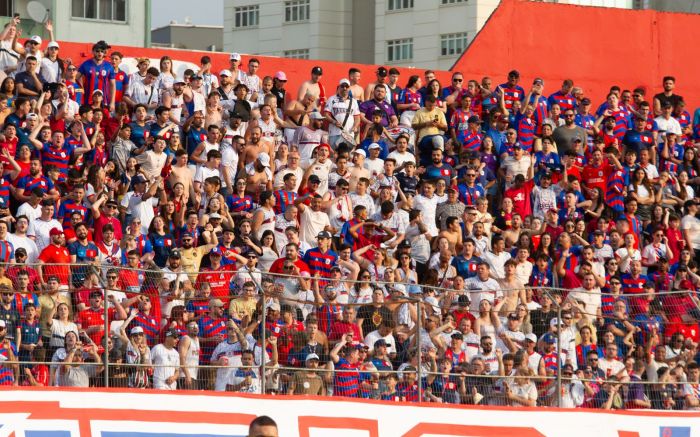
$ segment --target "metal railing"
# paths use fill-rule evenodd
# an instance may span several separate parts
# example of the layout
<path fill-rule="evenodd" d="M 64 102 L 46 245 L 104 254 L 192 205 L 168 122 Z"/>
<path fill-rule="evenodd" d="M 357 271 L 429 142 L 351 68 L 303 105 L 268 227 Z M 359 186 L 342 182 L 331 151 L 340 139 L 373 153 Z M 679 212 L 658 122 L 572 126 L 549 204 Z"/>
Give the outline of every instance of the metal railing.
<path fill-rule="evenodd" d="M 547 298 L 553 302 L 550 312 L 554 312 L 559 323 L 550 320 L 549 326 L 531 326 L 524 331 L 538 330 L 553 334 L 556 340 L 557 362 L 553 369 L 549 369 L 545 374 L 526 375 L 494 374 L 486 374 L 475 369 L 474 357 L 469 357 L 465 365 L 462 357 L 457 359 L 455 368 L 448 372 L 440 371 L 431 367 L 436 348 L 433 338 L 445 315 L 449 314 L 457 305 L 456 295 L 461 294 L 476 296 L 481 290 L 464 290 L 463 293 L 439 287 L 414 284 L 402 284 L 406 286 L 417 287 L 422 293 L 409 294 L 402 293 L 381 299 L 381 306 L 390 305 L 397 306 L 406 305 L 405 311 L 408 315 L 408 326 L 400 326 L 401 334 L 407 337 L 407 344 L 402 351 L 402 359 L 394 362 L 391 370 L 382 370 L 366 364 L 371 360 L 363 359 L 361 363 L 348 363 L 352 366 L 338 370 L 334 366 L 334 361 L 341 362 L 331 357 L 330 344 L 325 350 L 326 356 L 319 357 L 322 365 L 311 370 L 303 369 L 303 354 L 295 362 L 302 367 L 290 365 L 289 359 L 285 362 L 276 362 L 271 366 L 266 364 L 267 356 L 271 354 L 262 350 L 259 345 L 265 345 L 265 350 L 282 346 L 288 349 L 290 340 L 293 346 L 281 354 L 288 357 L 290 349 L 297 346 L 291 336 L 285 333 L 284 345 L 278 344 L 278 340 L 270 341 L 271 336 L 277 337 L 277 333 L 268 328 L 276 329 L 278 320 L 269 321 L 267 308 L 272 301 L 288 305 L 302 313 L 305 305 L 316 307 L 315 311 L 319 312 L 316 302 L 312 303 L 307 299 L 295 298 L 291 295 L 285 295 L 284 281 L 312 282 L 312 288 L 318 287 L 317 280 L 329 281 L 335 287 L 338 281 L 325 278 L 312 278 L 281 274 L 263 273 L 261 277 L 265 277 L 265 284 L 255 278 L 259 276 L 240 272 L 232 275 L 245 274 L 247 279 L 252 279 L 258 289 L 257 302 L 258 326 L 245 334 L 257 334 L 254 352 L 256 364 L 250 367 L 256 370 L 259 385 L 256 389 L 263 393 L 287 394 L 290 382 L 301 372 L 320 374 L 327 394 L 333 393 L 333 386 L 342 386 L 342 381 L 333 378 L 342 378 L 345 374 L 358 385 L 357 391 L 349 390 L 358 397 L 377 398 L 390 398 L 387 387 L 406 383 L 406 374 L 415 376 L 415 384 L 410 386 L 410 390 L 403 387 L 403 394 L 396 397 L 420 401 L 444 401 L 443 397 L 434 395 L 436 390 L 433 383 L 427 384 L 434 377 L 441 382 L 444 391 L 444 384 L 448 384 L 452 391 L 459 392 L 459 403 L 466 403 L 470 399 L 474 402 L 474 395 L 471 390 L 467 393 L 462 392 L 462 385 L 469 381 L 489 381 L 482 384 L 487 393 L 476 392 L 480 401 L 498 403 L 503 401 L 504 393 L 497 390 L 512 390 L 509 388 L 505 389 L 503 383 L 495 384 L 490 381 L 505 381 L 512 385 L 516 381 L 527 380 L 534 385 L 538 393 L 547 394 L 541 404 L 554 406 L 569 405 L 570 399 L 561 398 L 568 396 L 567 385 L 576 384 L 588 384 L 622 393 L 630 392 L 628 387 L 645 386 L 644 394 L 648 399 L 653 392 L 666 393 L 666 402 L 675 406 L 683 404 L 683 399 L 677 399 L 682 389 L 671 390 L 672 396 L 668 396 L 669 390 L 656 390 L 661 383 L 652 378 L 648 381 L 644 380 L 635 380 L 631 382 L 626 379 L 616 380 L 608 380 L 609 374 L 594 378 L 587 378 L 582 369 L 576 369 L 580 363 L 575 362 L 577 357 L 568 356 L 568 360 L 572 361 L 575 377 L 566 373 L 568 369 L 560 366 L 567 363 L 562 357 L 562 350 L 569 350 L 562 343 L 561 331 L 565 331 L 566 322 L 563 314 L 578 319 L 571 323 L 580 323 L 581 329 L 585 326 L 607 329 L 608 322 L 598 323 L 600 319 L 610 321 L 611 326 L 618 324 L 627 330 L 622 343 L 628 346 L 627 348 L 635 351 L 621 356 L 624 358 L 647 359 L 652 349 L 646 342 L 643 355 L 635 349 L 642 346 L 634 343 L 634 336 L 650 336 L 645 341 L 658 341 L 660 347 L 664 347 L 661 332 L 667 326 L 695 323 L 696 327 L 698 322 L 695 310 L 698 310 L 697 300 L 689 297 L 694 291 L 656 291 L 652 293 L 642 293 L 631 295 L 617 295 L 601 294 L 601 306 L 634 300 L 644 306 L 654 302 L 678 300 L 682 298 L 686 305 L 685 314 L 669 314 L 673 306 L 668 306 L 665 314 L 662 307 L 661 315 L 679 320 L 662 327 L 658 332 L 652 329 L 648 332 L 629 332 L 629 325 L 636 326 L 629 320 L 622 320 L 616 312 L 603 314 L 599 311 L 592 313 L 587 311 L 584 304 L 569 298 L 561 300 L 561 296 L 571 295 L 571 290 L 551 288 L 539 288 L 535 290 L 537 299 Z M 124 362 L 126 345 L 119 336 L 110 335 L 112 346 L 96 345 L 105 351 L 100 352 L 101 371 L 89 378 L 90 384 L 107 387 L 128 386 L 129 378 L 136 368 L 143 367 L 151 369 L 169 367 L 151 363 L 147 365 L 129 364 Z M 682 360 L 677 358 L 671 359 L 668 374 L 675 372 L 671 381 L 665 385 L 683 386 L 687 377 L 684 366 L 692 359 L 688 351 L 697 351 L 697 343 L 685 341 L 681 347 L 687 347 Z M 213 389 L 215 382 L 214 376 L 219 369 L 228 369 L 245 370 L 247 366 L 242 366 L 238 360 L 240 355 L 233 354 L 236 366 L 200 365 L 191 366 L 200 370 L 205 379 L 193 387 L 199 389 Z M 31 379 L 25 370 L 37 364 L 36 362 L 21 361 L 9 359 L 4 361 L 0 370 L 12 368 L 18 383 L 24 385 L 31 383 Z M 477 313 L 477 320 L 491 320 L 501 325 L 509 323 L 496 313 L 495 312 Z M 386 282 L 373 280 L 371 286 L 382 290 L 386 293 L 400 287 L 394 282 Z M 156 278 L 164 272 L 156 270 L 132 269 L 126 266 L 113 267 L 120 271 L 137 270 L 142 273 L 150 273 Z M 360 303 L 350 303 L 337 306 L 345 308 L 351 307 L 358 308 L 366 307 L 373 304 L 365 300 Z M 428 289 L 437 291 L 437 296 L 443 296 L 442 300 L 434 301 L 424 298 Z M 412 360 L 415 364 L 411 370 L 405 371 L 392 370 L 397 365 L 404 364 Z M 102 311 L 107 314 L 115 304 L 107 299 L 102 299 Z M 95 270 L 99 279 L 99 288 L 110 291 L 109 285 L 104 281 L 100 272 Z M 112 328 L 110 317 L 104 317 L 103 331 L 110 334 Z M 186 302 L 194 300 L 201 300 L 201 296 L 183 294 L 180 299 Z M 61 366 L 55 358 L 46 364 L 53 371 Z M 141 291 L 129 293 L 134 296 L 153 296 L 152 292 Z M 538 335 L 536 351 L 544 344 L 544 335 Z M 224 299 L 236 299 L 241 296 L 232 292 L 228 295 L 220 297 Z M 60 291 L 74 296 L 80 289 L 65 289 Z M 352 284 L 361 282 L 341 278 L 340 284 Z M 634 313 L 650 314 L 640 308 L 631 308 Z M 185 390 L 189 385 L 176 383 L 173 387 Z M 241 323 L 241 329 L 245 331 L 252 319 Z M 476 349 L 482 358 L 477 357 L 476 361 L 483 358 L 484 352 L 478 345 Z M 531 313 L 519 321 L 531 323 Z M 153 388 L 153 374 L 147 374 L 147 379 Z M 517 349 L 524 350 L 524 341 L 518 341 Z M 619 345 L 621 335 L 615 334 L 614 342 Z M 428 322 L 433 324 L 430 332 L 424 331 Z M 73 264 L 71 268 L 85 268 L 90 266 Z M 634 373 L 630 364 L 623 361 L 630 373 Z M 503 367 L 503 356 L 498 357 L 499 367 Z M 480 339 L 488 330 L 483 330 L 476 335 Z M 517 309 L 510 308 L 504 316 L 508 316 Z M 348 347 L 335 351 L 337 356 L 343 351 Z M 459 326 L 452 326 L 449 331 L 456 331 Z M 688 311 L 687 305 L 694 304 L 694 308 Z M 437 355 L 437 361 L 442 362 L 444 358 Z M 503 289 L 500 293 L 506 293 L 512 290 Z M 159 292 L 155 295 L 162 298 L 163 294 Z M 631 344 L 624 343 L 632 337 Z M 495 332 L 490 332 L 495 341 Z M 522 363 L 517 368 L 525 369 Z M 591 348 L 598 353 L 598 347 Z M 211 358 L 204 356 L 204 362 Z M 517 355 L 516 351 L 507 355 Z M 320 290 L 316 297 L 324 292 Z M 395 307 L 391 315 L 397 312 Z M 635 389 L 634 393 L 638 394 L 639 390 Z M 689 322 L 688 315 L 693 317 Z M 439 323 L 435 326 L 436 317 Z M 46 289 L 40 293 L 48 293 Z M 267 375 L 261 379 L 259 375 Z M 399 333 L 397 328 L 392 331 Z M 658 311 L 657 305 L 653 311 Z M 178 364 L 177 369 L 183 368 Z M 88 337 L 84 337 L 88 344 Z M 295 310 L 294 319 L 297 319 Z M 650 303 L 644 304 L 645 300 Z M 124 291 L 117 289 L 113 291 Z M 484 325 L 479 327 L 485 329 Z M 276 351 L 278 356 L 280 351 Z M 33 354 L 29 354 L 30 359 Z M 80 364 L 86 366 L 90 364 Z"/>

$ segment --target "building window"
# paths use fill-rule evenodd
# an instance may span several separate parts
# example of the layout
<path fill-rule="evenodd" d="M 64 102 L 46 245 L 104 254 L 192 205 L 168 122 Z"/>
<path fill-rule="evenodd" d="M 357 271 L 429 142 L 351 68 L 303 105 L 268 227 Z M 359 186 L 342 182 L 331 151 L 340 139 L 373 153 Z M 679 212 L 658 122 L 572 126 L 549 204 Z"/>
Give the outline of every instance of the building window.
<path fill-rule="evenodd" d="M 72 0 L 72 5 L 71 14 L 73 18 L 118 22 L 123 23 L 127 22 L 127 0 Z"/>
<path fill-rule="evenodd" d="M 9 17 L 13 16 L 13 0 L 0 0 L 0 16 Z"/>
<path fill-rule="evenodd" d="M 283 52 L 283 56 L 286 58 L 299 59 L 309 59 L 309 49 L 298 49 L 294 50 L 287 50 Z"/>
<path fill-rule="evenodd" d="M 441 56 L 452 56 L 461 54 L 467 46 L 468 42 L 467 32 L 458 33 L 444 34 L 440 36 L 441 42 Z"/>
<path fill-rule="evenodd" d="M 310 18 L 310 0 L 297 0 L 293 1 L 285 1 L 285 23 L 295 22 L 308 21 Z"/>
<path fill-rule="evenodd" d="M 466 0 L 441 0 L 441 5 L 447 5 L 451 4 L 462 3 L 466 2 Z"/>
<path fill-rule="evenodd" d="M 259 24 L 259 5 L 254 5 L 252 6 L 248 6 L 236 7 L 234 11 L 235 19 L 235 27 L 240 28 L 258 26 Z"/>
<path fill-rule="evenodd" d="M 393 40 L 387 41 L 387 62 L 404 61 L 409 61 L 413 59 L 413 38 L 408 38 L 404 39 Z"/>
<path fill-rule="evenodd" d="M 414 0 L 387 0 L 387 10 L 390 11 L 408 9 L 412 9 L 414 6 Z"/>

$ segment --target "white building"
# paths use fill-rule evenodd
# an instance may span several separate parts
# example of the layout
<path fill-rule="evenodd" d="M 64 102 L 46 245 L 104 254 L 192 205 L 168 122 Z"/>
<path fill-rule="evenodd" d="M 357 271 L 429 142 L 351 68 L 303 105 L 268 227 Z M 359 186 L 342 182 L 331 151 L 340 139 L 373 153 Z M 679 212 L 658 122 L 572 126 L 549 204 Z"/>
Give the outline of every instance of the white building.
<path fill-rule="evenodd" d="M 349 62 L 449 69 L 499 4 L 498 0 L 230 0 L 224 3 L 224 49 L 228 51 L 306 59 L 321 59 Z M 636 7 L 640 0 L 544 0 L 550 2 L 630 8 Z"/>
<path fill-rule="evenodd" d="M 15 13 L 20 15 L 23 35 L 28 36 L 36 34 L 47 40 L 48 36 L 42 25 L 48 19 L 52 19 L 55 36 L 58 40 L 76 42 L 93 42 L 104 40 L 111 44 L 127 45 L 141 47 L 150 47 L 151 23 L 151 0 L 0 0 L 0 25 L 4 25 Z M 40 7 L 44 8 L 43 14 Z"/>

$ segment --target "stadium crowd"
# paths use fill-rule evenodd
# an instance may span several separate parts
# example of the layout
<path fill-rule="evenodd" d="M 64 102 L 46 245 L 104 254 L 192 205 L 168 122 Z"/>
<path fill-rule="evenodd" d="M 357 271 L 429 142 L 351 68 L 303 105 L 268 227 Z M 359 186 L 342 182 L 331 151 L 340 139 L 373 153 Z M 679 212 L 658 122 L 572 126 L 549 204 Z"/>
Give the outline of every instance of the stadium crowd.
<path fill-rule="evenodd" d="M 231 53 L 229 68 L 215 72 L 207 55 L 198 67 L 175 77 L 167 55 L 156 66 L 147 58 L 137 58 L 138 70 L 130 75 L 120 68 L 124 55 L 100 40 L 92 46 L 92 57 L 78 65 L 61 58 L 59 43 L 34 36 L 20 43 L 13 21 L 0 33 L 0 67 L 6 77 L 0 86 L 0 376 L 1 385 L 101 386 L 105 360 L 109 361 L 110 386 L 250 392 L 342 396 L 407 401 L 523 406 L 560 404 L 565 407 L 700 409 L 698 262 L 700 251 L 699 189 L 700 168 L 695 141 L 700 139 L 700 111 L 691 116 L 670 75 L 659 94 L 612 85 L 604 102 L 594 102 L 570 79 L 546 93 L 542 79 L 526 85 L 514 69 L 500 85 L 498 78 L 469 79 L 454 71 L 449 84 L 440 84 L 432 71 L 403 78 L 397 69 L 379 67 L 364 87 L 361 70 L 352 67 L 338 84 L 323 81 L 323 66 L 314 67 L 299 90 L 287 90 L 285 71 L 266 71 L 260 60 Z M 564 378 L 560 394 L 555 376 Z"/>

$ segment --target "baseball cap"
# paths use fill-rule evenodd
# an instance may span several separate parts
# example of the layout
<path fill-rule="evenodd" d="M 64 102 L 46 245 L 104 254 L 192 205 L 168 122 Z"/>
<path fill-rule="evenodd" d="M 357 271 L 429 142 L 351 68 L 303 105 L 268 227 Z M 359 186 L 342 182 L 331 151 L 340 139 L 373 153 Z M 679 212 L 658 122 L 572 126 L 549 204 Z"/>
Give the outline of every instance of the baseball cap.
<path fill-rule="evenodd" d="M 180 259 L 181 258 L 181 254 L 179 250 L 175 249 L 170 252 L 169 257 L 170 258 L 176 259 Z"/>
<path fill-rule="evenodd" d="M 323 120 L 324 118 L 324 117 L 321 113 L 317 111 L 314 111 L 310 113 L 309 117 L 313 120 Z"/>
<path fill-rule="evenodd" d="M 268 167 L 270 166 L 270 157 L 267 153 L 263 152 L 260 152 L 257 158 L 258 160 L 263 166 Z"/>
<path fill-rule="evenodd" d="M 366 152 L 362 149 L 357 149 L 353 151 L 354 154 L 358 154 L 366 158 Z"/>
<path fill-rule="evenodd" d="M 313 360 L 315 360 L 320 361 L 320 357 L 316 354 L 315 353 L 311 353 L 306 356 L 305 361 L 306 362 Z"/>
<path fill-rule="evenodd" d="M 542 338 L 543 341 L 548 344 L 553 344 L 557 342 L 557 341 L 556 337 L 552 334 L 550 333 L 546 333 Z"/>
<path fill-rule="evenodd" d="M 326 231 L 322 231 L 317 234 L 317 239 L 326 238 L 332 238 L 332 234 L 330 232 Z"/>
<path fill-rule="evenodd" d="M 210 299 L 208 305 L 210 307 L 222 307 L 224 306 L 223 302 L 219 299 L 217 298 L 213 298 L 215 299 Z"/>
<path fill-rule="evenodd" d="M 4 320 L 0 319 L 0 327 L 6 327 L 6 322 Z"/>
<path fill-rule="evenodd" d="M 212 248 L 210 252 L 208 253 L 211 255 L 217 255 L 221 256 L 222 254 L 222 252 L 219 246 L 215 246 L 217 247 Z"/>
<path fill-rule="evenodd" d="M 558 318 L 554 317 L 556 318 L 551 319 L 550 322 L 550 327 L 555 327 L 560 324 Z"/>
<path fill-rule="evenodd" d="M 386 77 L 388 74 L 388 72 L 386 68 L 384 67 L 379 67 L 377 70 L 377 75 L 381 76 L 382 77 Z"/>
<path fill-rule="evenodd" d="M 47 46 L 47 48 L 58 48 L 60 47 L 58 43 L 55 41 L 50 41 Z"/>
<path fill-rule="evenodd" d="M 474 116 L 470 116 L 467 121 L 469 122 L 467 123 L 479 123 L 480 121 L 479 117 L 472 115 Z"/>
<path fill-rule="evenodd" d="M 694 200 L 688 200 L 684 202 L 684 208 L 688 208 L 690 206 L 694 205 L 698 205 L 698 203 Z"/>
<path fill-rule="evenodd" d="M 376 340 L 374 344 L 374 346 L 375 348 L 383 346 L 387 346 L 385 339 L 381 338 L 377 340 Z"/>
<path fill-rule="evenodd" d="M 275 79 L 282 81 L 287 81 L 287 79 L 286 75 L 283 71 L 279 71 L 275 73 Z"/>
<path fill-rule="evenodd" d="M 591 100 L 589 98 L 585 97 L 581 100 L 581 105 L 589 105 L 591 104 Z"/>
<path fill-rule="evenodd" d="M 15 256 L 19 255 L 21 256 L 25 256 L 27 255 L 27 251 L 25 248 L 21 247 L 18 248 L 14 250 L 16 251 L 14 252 Z"/>
<path fill-rule="evenodd" d="M 311 175 L 310 175 L 308 179 L 309 183 L 319 183 L 321 182 L 319 177 L 317 175 L 313 174 Z"/>
<path fill-rule="evenodd" d="M 470 301 L 468 296 L 466 295 L 460 295 L 458 298 L 458 305 L 461 306 L 468 306 Z"/>
<path fill-rule="evenodd" d="M 103 91 L 99 89 L 95 89 L 92 93 L 93 95 L 98 94 L 104 95 Z"/>
<path fill-rule="evenodd" d="M 168 329 L 165 334 L 165 337 L 179 338 L 179 333 L 176 329 L 172 328 L 170 329 Z"/>
<path fill-rule="evenodd" d="M 350 84 L 349 80 L 345 78 L 344 78 L 339 81 L 339 85 L 341 85 L 345 84 L 349 86 Z"/>
<path fill-rule="evenodd" d="M 314 75 L 323 75 L 323 71 L 321 67 L 319 66 L 314 66 L 311 71 L 311 74 Z"/>
<path fill-rule="evenodd" d="M 130 330 L 130 334 L 132 335 L 137 334 L 143 334 L 144 332 L 143 328 L 140 326 L 135 326 Z"/>
<path fill-rule="evenodd" d="M 59 235 L 63 235 L 64 233 L 60 228 L 56 227 L 55 227 L 50 230 L 49 235 L 52 236 Z"/>
<path fill-rule="evenodd" d="M 374 142 L 369 145 L 368 150 L 377 149 L 381 149 L 381 147 L 378 143 Z"/>
<path fill-rule="evenodd" d="M 463 338 L 463 334 L 460 332 L 459 331 L 452 333 L 451 338 L 452 339 L 458 339 L 462 340 Z"/>
<path fill-rule="evenodd" d="M 236 52 L 232 52 L 230 55 L 229 59 L 232 60 L 236 60 L 240 61 L 241 60 L 241 56 L 240 54 Z"/>
<path fill-rule="evenodd" d="M 42 44 L 42 39 L 41 37 L 37 35 L 34 35 L 30 38 L 29 38 L 28 42 L 32 42 L 37 44 L 40 45 Z"/>
<path fill-rule="evenodd" d="M 232 74 L 230 70 L 226 69 L 220 71 L 219 76 L 223 76 L 232 77 Z"/>
<path fill-rule="evenodd" d="M 138 174 L 133 177 L 132 178 L 132 184 L 146 183 L 146 180 L 142 175 Z"/>
<path fill-rule="evenodd" d="M 538 342 L 537 341 L 537 337 L 534 333 L 530 333 L 526 335 L 525 336 L 525 340 L 530 341 L 534 343 Z"/>
<path fill-rule="evenodd" d="M 268 310 L 269 309 L 275 311 L 280 311 L 281 309 L 280 304 L 277 302 L 273 302 L 267 305 Z"/>
<path fill-rule="evenodd" d="M 222 216 L 219 214 L 215 212 L 208 215 L 210 220 L 217 219 L 222 219 Z"/>

